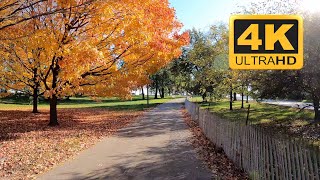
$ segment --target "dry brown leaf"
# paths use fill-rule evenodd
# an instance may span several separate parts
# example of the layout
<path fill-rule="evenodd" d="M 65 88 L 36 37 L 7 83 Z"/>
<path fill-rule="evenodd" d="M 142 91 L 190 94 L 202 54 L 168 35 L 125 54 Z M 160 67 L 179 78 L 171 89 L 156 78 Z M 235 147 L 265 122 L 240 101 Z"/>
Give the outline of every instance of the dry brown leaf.
<path fill-rule="evenodd" d="M 91 108 L 93 109 L 63 109 L 59 110 L 59 121 L 61 125 L 57 127 L 48 127 L 49 112 L 47 111 L 37 114 L 33 114 L 27 111 L 0 111 L 0 176 L 9 179 L 32 179 L 37 175 L 51 168 L 55 165 L 77 154 L 82 150 L 87 148 L 103 138 L 114 133 L 119 129 L 131 123 L 140 116 L 143 112 L 123 111 L 109 111 L 105 109 Z"/>

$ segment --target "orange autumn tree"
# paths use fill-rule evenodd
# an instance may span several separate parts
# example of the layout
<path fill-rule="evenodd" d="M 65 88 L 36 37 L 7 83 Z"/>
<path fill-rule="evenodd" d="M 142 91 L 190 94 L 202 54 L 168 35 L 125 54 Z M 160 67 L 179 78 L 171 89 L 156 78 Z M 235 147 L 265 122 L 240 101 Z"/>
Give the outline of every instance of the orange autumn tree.
<path fill-rule="evenodd" d="M 2 30 L 8 27 L 15 25 L 33 18 L 35 16 L 26 16 L 28 15 L 23 13 L 24 10 L 41 2 L 46 0 L 1 0 L 0 3 L 0 30 Z"/>
<path fill-rule="evenodd" d="M 188 33 L 178 34 L 182 25 L 176 20 L 174 10 L 169 7 L 168 1 L 158 0 L 111 0 L 63 0 L 53 1 L 48 0 L 37 4 L 27 10 L 34 14 L 42 14 L 46 11 L 57 13 L 35 18 L 27 22 L 36 28 L 33 35 L 24 37 L 38 46 L 42 50 L 37 59 L 39 67 L 39 78 L 45 91 L 44 95 L 50 99 L 50 125 L 58 125 L 57 110 L 57 99 L 79 93 L 91 96 L 114 96 L 127 97 L 130 93 L 131 89 L 136 87 L 147 79 L 147 74 L 152 73 L 165 65 L 174 58 L 180 55 L 180 48 L 189 42 Z M 56 9 L 65 9 L 65 11 L 56 11 Z M 11 44 L 8 39 L 6 44 Z"/>
<path fill-rule="evenodd" d="M 16 25 L 33 19 L 36 18 L 53 14 L 60 12 L 60 13 L 66 11 L 66 9 L 62 8 L 57 8 L 49 9 L 45 11 L 38 11 L 38 13 L 35 13 L 35 12 L 31 14 L 26 12 L 31 9 L 36 8 L 40 6 L 45 2 L 51 1 L 49 0 L 1 0 L 0 3 L 0 31 L 1 31 L 9 27 L 15 26 Z M 84 1 L 77 3 L 77 6 L 81 6 L 91 2 L 92 1 Z"/>
<path fill-rule="evenodd" d="M 10 33 L 8 31 L 6 37 L 7 40 L 0 41 L 0 88 L 7 90 L 7 93 L 4 93 L 4 95 L 9 95 L 11 91 L 13 93 L 18 92 L 22 92 L 32 97 L 33 105 L 33 113 L 38 113 L 38 99 L 39 95 L 43 94 L 44 90 L 41 86 L 41 82 L 39 76 L 41 61 L 40 63 L 40 58 L 43 54 L 45 50 L 41 45 L 46 43 L 39 35 L 40 31 L 35 31 L 36 33 L 25 36 L 26 35 L 25 31 L 34 32 L 33 26 L 28 26 L 15 26 L 14 28 L 10 28 L 10 30 L 15 32 L 16 37 L 10 37 Z"/>
<path fill-rule="evenodd" d="M 38 98 L 43 92 L 44 88 L 42 88 L 39 77 L 40 61 L 40 54 L 42 57 L 46 50 L 43 46 L 47 43 L 44 38 L 46 35 L 36 23 L 33 19 L 40 19 L 44 16 L 66 11 L 65 7 L 57 7 L 43 11 L 34 11 L 34 9 L 42 6 L 43 4 L 49 0 L 4 0 L 0 2 L 0 86 L 1 90 L 7 90 L 1 92 L 0 96 L 7 95 L 11 93 L 20 92 L 31 96 L 33 103 L 33 113 L 38 113 Z M 91 2 L 82 1 L 75 6 L 84 6 Z"/>

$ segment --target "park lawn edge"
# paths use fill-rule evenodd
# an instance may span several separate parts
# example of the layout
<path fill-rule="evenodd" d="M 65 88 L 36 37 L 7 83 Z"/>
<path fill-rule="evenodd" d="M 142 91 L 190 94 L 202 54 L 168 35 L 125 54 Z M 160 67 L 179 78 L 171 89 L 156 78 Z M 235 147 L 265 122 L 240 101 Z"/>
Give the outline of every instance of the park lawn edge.
<path fill-rule="evenodd" d="M 223 100 L 212 102 L 202 102 L 201 98 L 195 97 L 197 98 L 188 99 L 192 102 L 199 104 L 201 109 L 208 109 L 215 114 L 221 118 L 231 121 L 237 121 L 245 122 L 247 117 L 248 105 L 250 103 L 251 109 L 249 115 L 249 123 L 254 126 L 259 126 L 266 130 L 266 131 L 274 136 L 282 136 L 282 138 L 291 138 L 296 140 L 303 141 L 309 145 L 314 145 L 320 147 L 320 124 L 312 124 L 313 120 L 313 111 L 308 109 L 300 110 L 296 108 L 264 103 L 253 101 L 249 101 L 249 103 L 244 103 L 244 107 L 245 108 L 241 109 L 241 99 L 233 103 L 233 111 L 229 110 L 229 100 Z"/>

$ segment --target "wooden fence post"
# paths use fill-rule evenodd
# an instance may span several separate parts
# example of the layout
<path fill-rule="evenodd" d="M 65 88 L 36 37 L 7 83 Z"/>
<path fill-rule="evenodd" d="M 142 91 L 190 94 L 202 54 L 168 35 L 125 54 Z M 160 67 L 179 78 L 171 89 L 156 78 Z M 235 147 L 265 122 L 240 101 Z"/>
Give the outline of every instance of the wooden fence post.
<path fill-rule="evenodd" d="M 234 161 L 234 163 L 241 167 L 251 175 L 253 179 L 280 179 L 305 180 L 303 179 L 320 180 L 320 154 L 319 147 L 307 145 L 307 144 L 292 138 L 287 138 L 279 136 L 270 136 L 269 132 L 264 129 L 249 125 L 250 103 L 248 107 L 246 122 L 245 127 L 238 122 L 233 122 L 222 119 L 214 114 L 207 110 L 200 109 L 200 106 L 187 100 L 186 99 L 185 106 L 187 111 L 191 116 L 199 125 L 209 139 L 219 147 L 223 148 L 227 156 Z"/>
<path fill-rule="evenodd" d="M 250 104 L 249 104 L 247 112 L 246 125 L 248 125 L 249 118 L 250 108 Z"/>

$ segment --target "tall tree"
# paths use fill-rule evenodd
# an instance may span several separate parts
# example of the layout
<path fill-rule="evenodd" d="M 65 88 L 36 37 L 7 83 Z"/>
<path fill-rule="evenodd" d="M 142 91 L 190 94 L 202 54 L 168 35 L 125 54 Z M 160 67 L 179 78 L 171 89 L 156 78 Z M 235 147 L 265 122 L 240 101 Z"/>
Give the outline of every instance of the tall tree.
<path fill-rule="evenodd" d="M 167 82 L 169 82 L 168 89 L 169 94 L 177 92 L 186 91 L 193 94 L 199 94 L 195 92 L 197 92 L 197 88 L 194 87 L 194 81 L 193 81 L 195 66 L 188 58 L 188 48 L 183 48 L 183 51 L 181 56 L 173 61 L 170 65 L 169 64 L 168 70 L 170 74 L 169 76 L 170 80 Z"/>
<path fill-rule="evenodd" d="M 165 65 L 173 58 L 179 56 L 181 52 L 180 47 L 188 43 L 188 33 L 178 35 L 181 25 L 175 18 L 174 10 L 170 8 L 168 1 L 153 0 L 139 1 L 134 1 L 122 0 L 118 1 L 88 0 L 84 1 L 70 0 L 63 0 L 59 1 L 46 1 L 29 9 L 36 14 L 39 14 L 57 9 L 64 9 L 67 11 L 61 11 L 34 19 L 34 25 L 38 28 L 36 34 L 39 32 L 42 41 L 51 43 L 40 44 L 44 50 L 40 57 L 40 61 L 39 78 L 45 89 L 44 95 L 50 99 L 50 121 L 49 125 L 58 125 L 57 112 L 57 102 L 59 98 L 79 93 L 91 96 L 114 96 L 129 97 L 131 89 L 139 87 L 143 81 L 147 78 L 147 74 L 154 72 Z M 29 39 L 32 41 L 36 39 Z"/>
<path fill-rule="evenodd" d="M 320 122 L 319 102 L 320 98 L 319 89 L 320 91 L 320 84 L 318 76 L 320 71 L 319 66 L 319 57 L 318 55 L 320 50 L 319 39 L 320 34 L 318 33 L 317 29 L 319 18 L 319 13 L 310 12 L 304 9 L 302 5 L 303 1 L 289 0 L 291 1 L 270 0 L 260 3 L 253 2 L 249 6 L 243 7 L 242 12 L 250 14 L 292 14 L 301 14 L 304 18 L 304 58 L 305 64 L 303 69 L 299 71 L 267 71 L 255 73 L 252 83 L 253 90 L 258 97 L 269 98 L 290 98 L 296 99 L 307 98 L 312 99 L 314 108 L 314 118 L 315 122 Z"/>
<path fill-rule="evenodd" d="M 40 59 L 41 53 L 45 49 L 41 48 L 41 43 L 46 43 L 41 40 L 41 38 L 36 36 L 40 34 L 33 34 L 26 37 L 16 39 L 5 42 L 0 42 L 0 76 L 1 74 L 0 82 L 0 86 L 4 88 L 9 92 L 9 90 L 14 90 L 14 92 L 24 92 L 32 97 L 33 105 L 33 113 L 38 113 L 38 99 L 39 95 L 43 94 L 44 90 L 40 83 Z M 20 29 L 15 29 L 15 32 L 23 31 Z M 29 38 L 34 38 L 34 41 L 30 41 Z"/>
<path fill-rule="evenodd" d="M 142 95 L 142 99 L 145 100 L 144 87 L 142 85 L 141 89 Z"/>
<path fill-rule="evenodd" d="M 221 96 L 220 85 L 224 78 L 224 73 L 227 69 L 227 64 L 226 64 L 228 44 L 228 35 L 227 26 L 223 25 L 215 25 L 211 27 L 209 32 L 207 33 L 198 32 L 194 29 L 191 33 L 191 48 L 188 53 L 188 58 L 195 66 L 194 78 L 200 89 L 204 101 L 208 95 L 217 98 Z"/>
<path fill-rule="evenodd" d="M 320 102 L 320 81 L 319 77 L 320 73 L 320 61 L 319 63 L 320 58 L 319 53 L 320 55 L 320 34 L 318 30 L 316 30 L 320 28 L 319 23 L 320 17 L 320 13 L 310 13 L 305 15 L 304 22 L 305 25 L 304 30 L 304 35 L 305 41 L 304 41 L 305 63 L 304 67 L 299 74 L 302 79 L 302 88 L 313 101 L 314 111 L 315 116 L 314 117 L 315 122 L 319 123 L 320 121 L 319 100 Z"/>
<path fill-rule="evenodd" d="M 171 66 L 171 64 L 168 64 L 167 66 L 163 68 L 153 75 L 151 77 L 151 81 L 153 82 L 151 85 L 155 92 L 155 99 L 159 98 L 158 97 L 158 91 L 161 99 L 165 97 L 165 92 L 166 88 L 169 92 L 169 90 L 173 84 L 172 75 L 173 77 L 172 72 L 170 68 Z"/>

